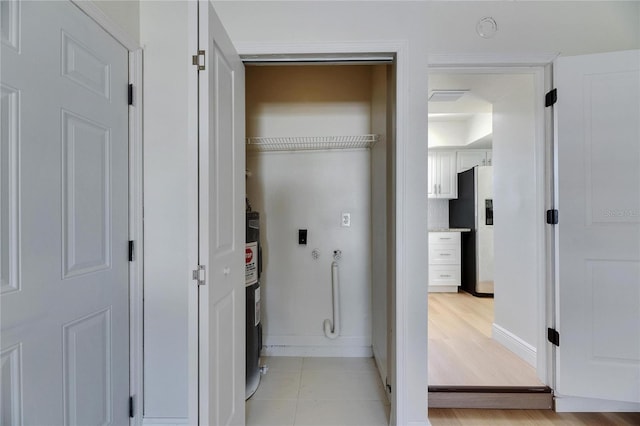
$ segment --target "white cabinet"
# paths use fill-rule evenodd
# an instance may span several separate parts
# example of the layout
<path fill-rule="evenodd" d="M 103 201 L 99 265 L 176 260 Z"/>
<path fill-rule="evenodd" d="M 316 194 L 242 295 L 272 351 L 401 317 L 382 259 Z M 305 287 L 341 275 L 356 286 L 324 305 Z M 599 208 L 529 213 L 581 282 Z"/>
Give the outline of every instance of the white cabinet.
<path fill-rule="evenodd" d="M 429 232 L 429 273 L 428 286 L 429 292 L 456 292 L 461 283 L 461 236 L 460 232 Z"/>
<path fill-rule="evenodd" d="M 428 197 L 433 198 L 452 199 L 457 198 L 457 183 L 456 160 L 456 151 L 430 151 L 428 158 Z"/>
<path fill-rule="evenodd" d="M 456 169 L 456 173 L 464 171 L 476 166 L 482 166 L 491 165 L 492 161 L 492 150 L 458 150 L 456 154 L 457 160 Z"/>

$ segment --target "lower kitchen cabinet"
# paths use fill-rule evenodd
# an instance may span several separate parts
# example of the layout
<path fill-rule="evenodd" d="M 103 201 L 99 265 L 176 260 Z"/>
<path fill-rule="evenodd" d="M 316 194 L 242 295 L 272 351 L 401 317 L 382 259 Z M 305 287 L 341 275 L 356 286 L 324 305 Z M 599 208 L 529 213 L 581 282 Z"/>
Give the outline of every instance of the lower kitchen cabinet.
<path fill-rule="evenodd" d="M 429 292 L 457 292 L 458 288 L 461 284 L 461 236 L 460 232 L 429 232 L 429 267 L 428 288 Z"/>

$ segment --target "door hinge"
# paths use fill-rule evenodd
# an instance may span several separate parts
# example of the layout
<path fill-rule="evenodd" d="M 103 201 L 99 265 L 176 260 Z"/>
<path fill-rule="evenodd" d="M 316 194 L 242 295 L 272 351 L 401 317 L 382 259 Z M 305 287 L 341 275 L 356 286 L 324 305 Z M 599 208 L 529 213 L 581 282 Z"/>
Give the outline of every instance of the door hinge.
<path fill-rule="evenodd" d="M 198 51 L 197 55 L 193 55 L 192 58 L 192 64 L 196 66 L 197 66 L 198 71 L 205 70 L 205 51 L 203 50 L 198 50 Z"/>
<path fill-rule="evenodd" d="M 197 269 L 193 270 L 192 273 L 192 279 L 197 282 L 198 286 L 206 284 L 205 283 L 206 273 L 204 265 L 198 265 Z"/>
<path fill-rule="evenodd" d="M 553 225 L 557 225 L 559 220 L 559 213 L 557 209 L 546 210 L 546 223 L 549 224 Z"/>
<path fill-rule="evenodd" d="M 134 400 L 133 396 L 130 396 L 129 399 L 129 417 L 132 418 L 134 417 Z"/>
<path fill-rule="evenodd" d="M 390 394 L 392 393 L 392 389 L 390 384 L 388 382 L 388 377 L 386 377 L 385 380 L 385 387 L 388 393 Z"/>
<path fill-rule="evenodd" d="M 134 96 L 133 84 L 128 84 L 128 104 L 129 106 L 133 106 L 133 94 Z"/>
<path fill-rule="evenodd" d="M 545 95 L 545 107 L 548 107 L 554 105 L 557 101 L 557 89 L 554 88 Z"/>
<path fill-rule="evenodd" d="M 128 258 L 131 263 L 134 259 L 134 241 L 132 240 L 130 240 L 128 244 Z"/>
<path fill-rule="evenodd" d="M 560 336 L 558 331 L 552 328 L 548 328 L 548 333 L 547 338 L 548 336 L 548 341 L 555 345 L 555 346 L 559 346 L 559 344 Z"/>

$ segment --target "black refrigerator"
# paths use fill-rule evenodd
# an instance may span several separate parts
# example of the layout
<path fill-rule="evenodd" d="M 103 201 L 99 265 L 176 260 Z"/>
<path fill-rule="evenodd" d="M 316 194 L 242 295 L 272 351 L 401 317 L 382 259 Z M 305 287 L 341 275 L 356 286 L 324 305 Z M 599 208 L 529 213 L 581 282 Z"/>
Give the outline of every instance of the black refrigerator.
<path fill-rule="evenodd" d="M 471 232 L 462 232 L 461 238 L 462 266 L 462 289 L 476 296 L 492 296 L 494 292 L 494 286 L 493 205 L 493 179 L 492 166 L 477 166 L 469 170 L 458 173 L 458 198 L 449 201 L 449 227 L 454 228 L 469 228 Z"/>
<path fill-rule="evenodd" d="M 260 235 L 259 213 L 251 211 L 246 213 L 245 283 L 246 287 L 246 391 L 245 395 L 246 399 L 250 398 L 258 388 L 260 380 L 260 367 L 259 363 L 262 344 L 262 334 L 260 308 L 260 280 L 262 265 L 261 258 Z"/>

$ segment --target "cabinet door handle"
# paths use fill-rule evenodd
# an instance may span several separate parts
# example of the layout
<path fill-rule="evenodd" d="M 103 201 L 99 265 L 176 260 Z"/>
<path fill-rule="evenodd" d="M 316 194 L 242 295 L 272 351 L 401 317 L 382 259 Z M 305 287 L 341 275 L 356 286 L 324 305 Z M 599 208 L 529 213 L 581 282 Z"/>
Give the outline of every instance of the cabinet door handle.
<path fill-rule="evenodd" d="M 449 253 L 442 253 L 439 255 L 444 256 L 451 256 L 451 254 Z"/>
<path fill-rule="evenodd" d="M 441 237 L 438 239 L 443 240 L 451 240 L 451 237 Z"/>
<path fill-rule="evenodd" d="M 440 274 L 440 277 L 443 278 L 448 278 L 452 276 L 448 274 L 447 274 Z"/>
<path fill-rule="evenodd" d="M 441 184 L 438 184 L 438 193 L 441 194 Z"/>

